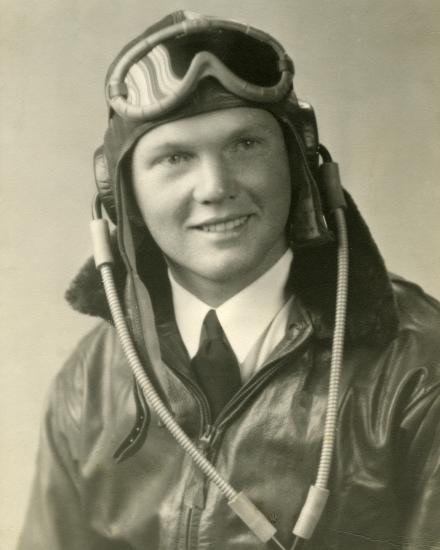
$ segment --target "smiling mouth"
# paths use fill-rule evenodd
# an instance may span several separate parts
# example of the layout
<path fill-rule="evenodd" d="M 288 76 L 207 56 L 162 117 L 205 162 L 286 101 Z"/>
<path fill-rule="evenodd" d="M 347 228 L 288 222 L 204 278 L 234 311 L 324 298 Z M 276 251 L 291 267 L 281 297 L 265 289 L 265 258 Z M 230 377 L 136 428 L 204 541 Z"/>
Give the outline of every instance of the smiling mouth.
<path fill-rule="evenodd" d="M 216 233 L 226 233 L 230 232 L 235 231 L 245 225 L 251 215 L 246 215 L 227 221 L 208 224 L 204 224 L 196 227 L 197 229 L 205 232 Z"/>

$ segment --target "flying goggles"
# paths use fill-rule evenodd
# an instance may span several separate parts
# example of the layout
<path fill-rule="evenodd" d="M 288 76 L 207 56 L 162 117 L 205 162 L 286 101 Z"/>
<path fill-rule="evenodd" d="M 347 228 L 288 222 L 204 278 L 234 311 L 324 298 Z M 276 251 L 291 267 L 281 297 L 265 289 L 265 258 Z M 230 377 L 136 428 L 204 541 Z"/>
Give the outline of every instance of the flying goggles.
<path fill-rule="evenodd" d="M 230 93 L 247 100 L 262 103 L 274 103 L 285 98 L 292 88 L 294 69 L 293 63 L 280 44 L 269 35 L 257 29 L 237 22 L 200 17 L 195 19 L 189 19 L 165 28 L 147 37 L 141 36 L 124 49 L 108 71 L 106 86 L 106 98 L 110 107 L 123 118 L 134 121 L 152 120 L 163 115 L 177 107 L 192 93 L 204 77 L 215 77 Z"/>

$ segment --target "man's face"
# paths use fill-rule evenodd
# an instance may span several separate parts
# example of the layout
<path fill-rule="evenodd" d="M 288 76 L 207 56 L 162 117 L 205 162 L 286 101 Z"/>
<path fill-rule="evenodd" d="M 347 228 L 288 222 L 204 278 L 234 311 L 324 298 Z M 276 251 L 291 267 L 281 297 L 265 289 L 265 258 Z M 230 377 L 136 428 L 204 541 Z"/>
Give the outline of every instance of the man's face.
<path fill-rule="evenodd" d="M 133 156 L 132 167 L 134 193 L 144 220 L 156 242 L 164 254 L 176 280 L 199 297 L 199 290 L 211 285 L 227 285 L 235 293 L 257 278 L 276 262 L 287 248 L 285 228 L 290 208 L 291 190 L 289 166 L 283 135 L 279 124 L 271 114 L 263 110 L 243 107 L 215 111 L 164 124 L 145 134 L 136 145 Z"/>

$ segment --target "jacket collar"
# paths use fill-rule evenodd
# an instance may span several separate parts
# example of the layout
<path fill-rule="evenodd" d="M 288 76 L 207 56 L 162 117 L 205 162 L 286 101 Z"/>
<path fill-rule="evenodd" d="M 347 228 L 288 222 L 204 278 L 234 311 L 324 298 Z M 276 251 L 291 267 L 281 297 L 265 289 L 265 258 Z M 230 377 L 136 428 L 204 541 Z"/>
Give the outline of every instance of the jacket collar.
<path fill-rule="evenodd" d="M 347 229 L 349 238 L 350 264 L 346 334 L 347 342 L 353 344 L 383 345 L 395 336 L 397 328 L 397 315 L 391 283 L 382 258 L 365 223 L 350 196 L 346 194 L 348 205 L 346 213 Z M 288 285 L 308 311 L 314 326 L 315 338 L 328 339 L 332 335 L 335 301 L 337 252 L 335 243 L 328 243 L 319 247 L 295 249 Z M 150 239 L 144 239 L 137 251 L 137 268 L 140 276 L 149 289 L 156 315 L 159 324 L 172 315 L 171 295 L 165 264 L 159 251 L 151 245 Z M 110 314 L 100 276 L 94 265 L 94 260 L 89 258 L 66 292 L 66 298 L 75 310 L 111 321 Z M 122 298 L 126 275 L 125 267 L 115 244 L 115 264 L 113 269 L 116 286 Z"/>

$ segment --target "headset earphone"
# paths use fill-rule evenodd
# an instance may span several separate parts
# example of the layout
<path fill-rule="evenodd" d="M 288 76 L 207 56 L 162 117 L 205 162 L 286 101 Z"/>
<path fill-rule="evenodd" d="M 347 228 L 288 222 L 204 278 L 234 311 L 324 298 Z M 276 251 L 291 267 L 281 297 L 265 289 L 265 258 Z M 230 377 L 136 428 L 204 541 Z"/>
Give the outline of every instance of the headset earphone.
<path fill-rule="evenodd" d="M 95 182 L 97 188 L 97 192 L 101 203 L 104 207 L 107 214 L 111 221 L 115 224 L 117 223 L 117 219 L 116 208 L 113 193 L 112 182 L 107 159 L 104 152 L 104 146 L 102 145 L 95 150 L 93 158 L 93 163 Z"/>

